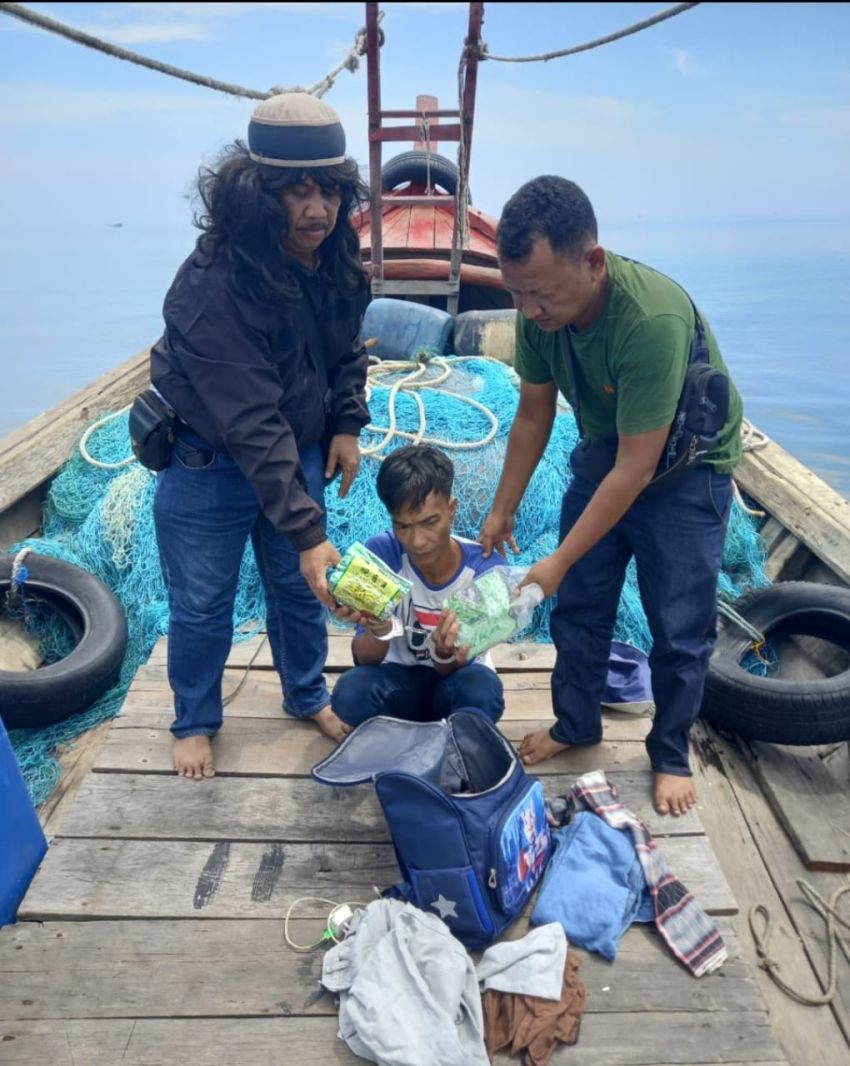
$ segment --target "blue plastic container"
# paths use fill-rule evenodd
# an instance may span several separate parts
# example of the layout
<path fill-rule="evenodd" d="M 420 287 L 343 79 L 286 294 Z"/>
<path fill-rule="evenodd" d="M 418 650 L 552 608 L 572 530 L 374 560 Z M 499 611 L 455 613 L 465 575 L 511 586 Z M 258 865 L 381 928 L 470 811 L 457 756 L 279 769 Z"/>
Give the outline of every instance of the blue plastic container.
<path fill-rule="evenodd" d="M 47 843 L 3 724 L 0 719 L 0 926 L 14 923 L 18 907 L 47 849 Z"/>
<path fill-rule="evenodd" d="M 454 320 L 446 311 L 423 304 L 393 298 L 378 298 L 371 301 L 365 310 L 360 337 L 365 341 L 374 337 L 378 343 L 369 353 L 385 360 L 412 360 L 422 351 L 432 356 L 445 354 L 450 339 Z"/>

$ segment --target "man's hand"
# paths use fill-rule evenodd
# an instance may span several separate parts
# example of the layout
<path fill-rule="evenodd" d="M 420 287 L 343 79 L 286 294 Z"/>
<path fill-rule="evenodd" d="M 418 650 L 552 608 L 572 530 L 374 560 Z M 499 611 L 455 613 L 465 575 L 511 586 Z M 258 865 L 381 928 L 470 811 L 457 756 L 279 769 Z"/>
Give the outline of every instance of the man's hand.
<path fill-rule="evenodd" d="M 458 667 L 465 665 L 468 661 L 469 645 L 457 645 L 460 626 L 455 613 L 450 610 L 444 610 L 441 615 L 439 623 L 432 632 L 431 637 L 432 647 L 437 657 L 435 662 L 441 659 L 452 659 L 452 665 Z"/>
<path fill-rule="evenodd" d="M 484 549 L 483 554 L 487 559 L 494 549 L 506 556 L 505 543 L 516 556 L 520 552 L 513 535 L 513 529 L 514 519 L 513 515 L 498 512 L 494 510 L 487 516 L 477 539 Z"/>
<path fill-rule="evenodd" d="M 299 569 L 314 595 L 326 606 L 334 610 L 338 605 L 329 592 L 327 582 L 327 569 L 337 564 L 341 558 L 339 553 L 327 538 L 315 547 L 299 552 Z"/>
<path fill-rule="evenodd" d="M 542 587 L 545 599 L 556 593 L 569 568 L 556 552 L 544 558 L 532 566 L 521 582 L 519 588 L 535 583 Z"/>
<path fill-rule="evenodd" d="M 344 605 L 337 605 L 333 610 L 334 616 L 340 621 L 362 627 L 376 637 L 387 637 L 392 630 L 393 626 L 393 617 L 384 620 L 379 619 L 367 612 L 362 612 Z"/>
<path fill-rule="evenodd" d="M 359 470 L 361 460 L 357 437 L 349 434 L 336 434 L 331 439 L 325 473 L 325 477 L 329 480 L 334 477 L 338 469 L 343 473 L 338 493 L 340 498 L 344 498 L 347 494 L 351 485 Z"/>

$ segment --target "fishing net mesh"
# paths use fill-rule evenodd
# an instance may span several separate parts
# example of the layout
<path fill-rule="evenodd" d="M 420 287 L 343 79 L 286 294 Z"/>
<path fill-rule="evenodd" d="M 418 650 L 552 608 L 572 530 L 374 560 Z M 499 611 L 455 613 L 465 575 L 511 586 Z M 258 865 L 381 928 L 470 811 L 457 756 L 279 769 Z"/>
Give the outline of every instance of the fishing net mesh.
<path fill-rule="evenodd" d="M 43 537 L 14 545 L 72 562 L 98 576 L 113 590 L 126 612 L 129 632 L 128 652 L 117 685 L 88 709 L 46 729 L 10 731 L 10 737 L 34 802 L 41 805 L 60 777 L 56 755 L 68 741 L 118 712 L 136 671 L 168 628 L 166 592 L 157 554 L 152 508 L 156 478 L 136 462 L 110 471 L 90 465 L 76 450 L 51 483 L 44 510 Z M 488 511 L 504 462 L 507 438 L 518 400 L 515 372 L 503 364 L 488 360 L 448 359 L 451 374 L 435 386 L 417 389 L 422 410 L 411 392 L 397 391 L 393 402 L 395 425 L 404 433 L 442 442 L 455 467 L 456 533 L 475 540 Z M 578 437 L 570 409 L 559 407 L 551 438 L 517 515 L 515 535 L 521 554 L 511 563 L 527 566 L 556 549 L 560 505 L 569 477 L 568 456 Z M 411 443 L 410 437 L 394 435 L 377 454 L 364 456 L 361 471 L 345 500 L 338 499 L 335 481 L 326 495 L 329 538 L 341 550 L 386 528 L 387 516 L 374 488 L 380 460 L 396 448 Z M 736 503 L 729 524 L 719 591 L 732 600 L 748 589 L 765 584 L 763 550 L 754 521 Z M 244 554 L 234 614 L 237 641 L 263 629 L 264 605 L 262 588 L 250 543 Z M 651 641 L 631 564 L 619 607 L 615 636 L 648 651 Z M 88 441 L 89 453 L 103 463 L 117 463 L 130 455 L 126 412 L 105 423 Z M 45 661 L 54 661 L 68 653 L 73 641 L 59 618 L 43 613 L 27 619 L 28 627 L 38 632 Z M 384 372 L 372 379 L 369 402 L 373 426 L 390 427 L 390 397 L 392 387 L 405 372 Z M 531 624 L 515 639 L 548 642 L 551 600 L 537 607 Z M 368 430 L 360 438 L 365 452 L 386 440 L 387 432 Z M 483 411 L 467 402 L 472 399 L 493 413 L 496 427 Z"/>

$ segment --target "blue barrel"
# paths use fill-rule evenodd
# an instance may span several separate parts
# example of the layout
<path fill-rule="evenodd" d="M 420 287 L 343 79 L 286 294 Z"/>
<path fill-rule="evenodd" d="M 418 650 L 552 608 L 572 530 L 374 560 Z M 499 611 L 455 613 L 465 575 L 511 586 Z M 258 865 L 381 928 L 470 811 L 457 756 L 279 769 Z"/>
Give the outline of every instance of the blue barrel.
<path fill-rule="evenodd" d="M 385 360 L 411 360 L 423 352 L 431 356 L 445 354 L 453 326 L 453 318 L 446 311 L 426 305 L 405 300 L 388 298 L 378 298 L 371 301 L 366 309 L 361 330 L 361 337 L 364 342 L 373 338 L 378 342 L 369 353 Z"/>
<path fill-rule="evenodd" d="M 0 926 L 14 922 L 18 907 L 47 849 L 47 844 L 33 805 L 28 793 L 4 726 L 0 719 L 0 904 Z"/>

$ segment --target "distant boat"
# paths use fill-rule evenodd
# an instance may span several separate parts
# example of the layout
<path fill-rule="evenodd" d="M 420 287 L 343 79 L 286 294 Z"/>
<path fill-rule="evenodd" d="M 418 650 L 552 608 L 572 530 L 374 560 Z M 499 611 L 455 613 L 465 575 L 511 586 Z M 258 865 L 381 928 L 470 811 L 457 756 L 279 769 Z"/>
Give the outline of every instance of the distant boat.
<path fill-rule="evenodd" d="M 122 222 L 118 222 L 114 223 L 108 224 L 109 228 L 120 228 L 124 227 Z"/>

